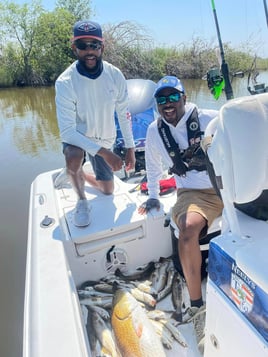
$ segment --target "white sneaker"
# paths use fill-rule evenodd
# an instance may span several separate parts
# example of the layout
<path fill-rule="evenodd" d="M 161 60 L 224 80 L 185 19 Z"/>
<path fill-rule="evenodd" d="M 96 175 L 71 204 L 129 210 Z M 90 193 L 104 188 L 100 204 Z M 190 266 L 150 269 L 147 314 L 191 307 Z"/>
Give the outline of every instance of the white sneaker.
<path fill-rule="evenodd" d="M 69 178 L 66 171 L 66 168 L 63 168 L 60 172 L 56 177 L 54 180 L 54 188 L 59 189 L 60 189 L 66 186 L 66 184 L 69 182 Z"/>
<path fill-rule="evenodd" d="M 194 326 L 195 333 L 199 351 L 203 356 L 204 350 L 204 344 L 205 330 L 206 310 L 206 305 L 204 305 L 199 308 L 197 307 L 190 307 L 185 311 L 189 318 L 184 322 L 192 322 Z"/>
<path fill-rule="evenodd" d="M 91 223 L 90 214 L 90 209 L 88 205 L 88 201 L 85 199 L 79 199 L 76 205 L 74 215 L 74 225 L 79 227 L 83 227 L 87 226 Z"/>

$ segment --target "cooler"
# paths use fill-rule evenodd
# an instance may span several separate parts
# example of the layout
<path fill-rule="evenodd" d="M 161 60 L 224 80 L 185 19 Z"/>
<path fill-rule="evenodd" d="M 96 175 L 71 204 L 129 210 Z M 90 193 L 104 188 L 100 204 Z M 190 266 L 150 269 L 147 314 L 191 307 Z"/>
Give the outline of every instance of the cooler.
<path fill-rule="evenodd" d="M 236 211 L 242 234 L 238 237 L 230 232 L 213 239 L 210 243 L 208 270 L 206 331 L 205 352 L 204 357 L 213 357 L 252 356 L 261 357 L 268 356 L 268 270 L 267 266 L 268 244 L 268 223 L 248 216 L 242 212 Z"/>

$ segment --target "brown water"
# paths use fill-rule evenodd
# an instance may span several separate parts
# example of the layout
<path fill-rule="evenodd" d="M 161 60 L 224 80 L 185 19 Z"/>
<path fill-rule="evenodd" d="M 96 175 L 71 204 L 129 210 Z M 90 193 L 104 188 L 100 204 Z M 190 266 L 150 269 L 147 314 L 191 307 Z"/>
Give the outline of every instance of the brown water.
<path fill-rule="evenodd" d="M 56 120 L 54 100 L 54 88 L 25 88 L 21 89 L 8 89 L 0 90 L 0 183 L 1 197 L 0 232 L 0 282 L 1 286 L 0 309 L 0 357 L 22 357 L 24 286 L 27 243 L 28 208 L 31 182 L 40 173 L 62 167 L 64 163 Z M 187 92 L 187 98 L 201 107 L 215 109 L 219 109 L 226 101 L 224 93 L 217 102 L 210 93 L 207 87 L 206 81 L 198 80 L 188 80 L 184 82 Z M 235 97 L 247 95 L 247 78 L 237 79 L 232 83 Z M 268 82 L 268 73 L 261 80 Z"/>

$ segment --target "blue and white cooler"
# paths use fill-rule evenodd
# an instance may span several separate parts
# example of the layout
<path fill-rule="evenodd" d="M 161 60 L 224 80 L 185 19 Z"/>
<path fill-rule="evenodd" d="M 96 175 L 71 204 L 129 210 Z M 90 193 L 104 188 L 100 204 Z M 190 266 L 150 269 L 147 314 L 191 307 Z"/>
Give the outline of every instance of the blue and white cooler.
<path fill-rule="evenodd" d="M 218 237 L 212 240 L 210 244 L 208 270 L 207 297 L 206 335 L 205 356 L 210 357 L 254 356 L 259 357 L 268 356 L 268 268 L 267 264 L 268 248 L 268 223 L 250 217 L 239 211 L 238 215 L 242 228 L 242 237 L 236 237 L 230 233 Z"/>

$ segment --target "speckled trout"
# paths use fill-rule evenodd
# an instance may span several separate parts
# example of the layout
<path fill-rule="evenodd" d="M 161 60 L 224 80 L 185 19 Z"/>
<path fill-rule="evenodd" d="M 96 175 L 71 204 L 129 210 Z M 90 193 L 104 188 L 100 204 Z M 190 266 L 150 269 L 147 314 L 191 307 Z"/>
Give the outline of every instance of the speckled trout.
<path fill-rule="evenodd" d="M 122 356 L 126 357 L 166 357 L 162 343 L 146 313 L 137 301 L 131 294 L 131 293 L 124 289 L 117 289 L 114 296 L 111 318 L 111 322 L 116 342 Z"/>

